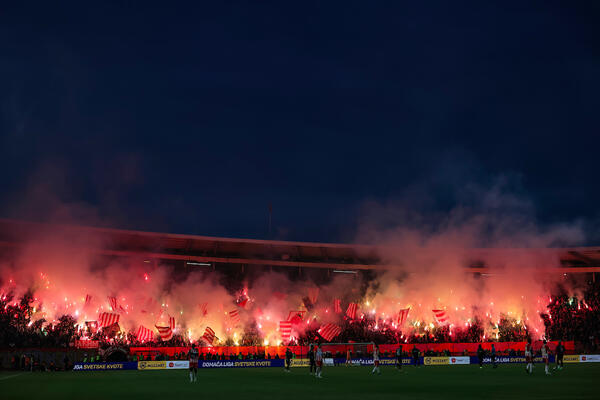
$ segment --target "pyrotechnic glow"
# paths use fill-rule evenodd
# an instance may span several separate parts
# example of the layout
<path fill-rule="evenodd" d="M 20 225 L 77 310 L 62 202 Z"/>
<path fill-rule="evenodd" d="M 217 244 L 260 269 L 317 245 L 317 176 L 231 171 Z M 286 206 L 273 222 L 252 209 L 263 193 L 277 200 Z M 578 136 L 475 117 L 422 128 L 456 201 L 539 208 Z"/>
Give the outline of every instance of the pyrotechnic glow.
<path fill-rule="evenodd" d="M 433 317 L 432 310 L 446 310 L 448 335 L 455 335 L 472 326 L 473 321 L 481 321 L 488 337 L 497 337 L 502 317 L 510 316 L 510 323 L 523 326 L 538 333 L 545 329 L 539 314 L 547 312 L 546 301 L 553 302 L 549 292 L 550 284 L 543 268 L 529 268 L 541 264 L 553 267 L 552 260 L 539 260 L 527 254 L 485 261 L 490 268 L 498 267 L 501 272 L 477 279 L 465 271 L 460 248 L 447 245 L 444 237 L 431 244 L 425 242 L 426 251 L 403 242 L 392 249 L 386 257 L 407 266 L 406 270 L 381 273 L 365 284 L 366 292 L 356 292 L 357 279 L 366 279 L 357 274 L 349 281 L 346 274 L 334 274 L 330 282 L 320 287 L 314 304 L 305 304 L 304 299 L 315 284 L 310 279 L 294 281 L 277 273 L 266 273 L 254 281 L 240 282 L 235 290 L 225 289 L 218 271 L 193 269 L 173 280 L 174 269 L 155 262 L 137 264 L 128 261 L 116 262 L 103 268 L 94 267 L 93 256 L 79 249 L 76 242 L 51 239 L 37 240 L 23 251 L 23 255 L 12 264 L 0 264 L 0 277 L 11 277 L 0 282 L 0 298 L 5 299 L 8 292 L 18 297 L 31 290 L 34 296 L 33 313 L 29 325 L 38 320 L 55 321 L 65 314 L 72 314 L 82 332 L 87 330 L 86 322 L 97 321 L 102 312 L 118 314 L 121 333 L 134 332 L 140 327 L 169 326 L 169 317 L 175 318 L 176 325 L 189 340 L 199 340 L 207 327 L 211 328 L 220 342 L 233 338 L 236 344 L 241 340 L 244 328 L 256 322 L 264 343 L 281 343 L 278 321 L 287 321 L 290 310 L 302 310 L 307 314 L 293 326 L 295 336 L 328 323 L 340 324 L 348 318 L 344 313 L 329 312 L 334 299 L 341 299 L 343 309 L 351 302 L 359 305 L 356 318 L 369 321 L 370 330 L 395 330 L 404 340 L 411 335 L 445 328 Z M 397 320 L 399 311 L 404 308 L 410 309 L 408 318 L 401 323 Z M 233 321 L 229 312 L 238 309 L 239 322 Z M 577 301 L 578 309 L 589 307 L 584 301 Z M 39 259 L 44 259 L 44 272 L 39 272 Z M 112 296 L 118 303 L 114 308 L 107 300 Z M 427 252 L 427 257 L 421 260 L 418 255 Z"/>

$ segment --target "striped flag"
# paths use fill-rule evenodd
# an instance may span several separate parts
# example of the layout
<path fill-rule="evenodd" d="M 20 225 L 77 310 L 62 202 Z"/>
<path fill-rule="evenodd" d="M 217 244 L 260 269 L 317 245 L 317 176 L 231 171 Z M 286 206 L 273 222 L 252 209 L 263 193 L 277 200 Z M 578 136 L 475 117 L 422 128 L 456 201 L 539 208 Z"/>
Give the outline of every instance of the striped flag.
<path fill-rule="evenodd" d="M 435 319 L 437 323 L 441 325 L 445 325 L 449 319 L 447 315 L 445 310 L 435 309 L 433 310 L 432 310 Z"/>
<path fill-rule="evenodd" d="M 289 342 L 291 335 L 292 323 L 289 321 L 280 321 L 279 325 L 279 329 L 281 336 L 283 342 L 285 343 Z"/>
<path fill-rule="evenodd" d="M 233 310 L 228 313 L 230 321 L 233 326 L 235 326 L 239 325 L 241 321 L 240 318 L 239 312 L 236 308 L 235 310 Z"/>
<path fill-rule="evenodd" d="M 162 341 L 166 341 L 170 340 L 173 336 L 173 331 L 170 326 L 166 327 L 163 327 L 155 326 L 159 333 L 160 337 Z"/>
<path fill-rule="evenodd" d="M 141 325 L 140 325 L 136 334 L 137 340 L 141 342 L 152 341 L 154 337 L 154 334 L 152 330 L 148 329 Z"/>
<path fill-rule="evenodd" d="M 397 321 L 397 327 L 401 327 L 406 321 L 410 310 L 410 308 L 405 308 L 407 309 L 401 309 L 398 314 Z"/>
<path fill-rule="evenodd" d="M 349 319 L 354 320 L 356 319 L 357 308 L 357 304 L 355 303 L 350 303 L 347 309 L 346 314 L 346 315 Z"/>
<path fill-rule="evenodd" d="M 169 325 L 170 329 L 174 330 L 176 325 L 175 322 L 175 318 L 170 316 L 169 317 Z"/>
<path fill-rule="evenodd" d="M 339 299 L 334 299 L 334 309 L 335 313 L 342 313 L 341 302 L 341 300 Z"/>
<path fill-rule="evenodd" d="M 203 337 L 203 338 L 208 344 L 212 346 L 215 338 L 216 338 L 215 332 L 210 327 L 206 327 Z"/>
<path fill-rule="evenodd" d="M 101 328 L 107 327 L 119 322 L 120 315 L 118 314 L 103 312 L 104 313 L 100 313 L 98 320 L 99 326 Z"/>
<path fill-rule="evenodd" d="M 85 302 L 84 307 L 88 306 L 91 303 L 92 297 L 91 295 L 87 294 L 85 298 Z"/>
<path fill-rule="evenodd" d="M 316 304 L 318 297 L 319 293 L 319 289 L 318 287 L 308 288 L 308 296 L 312 304 Z"/>
<path fill-rule="evenodd" d="M 199 305 L 200 311 L 202 314 L 202 316 L 206 316 L 208 313 L 208 303 L 203 303 Z"/>
<path fill-rule="evenodd" d="M 116 312 L 118 310 L 117 305 L 117 299 L 116 297 L 108 296 L 108 298 L 109 304 L 112 310 L 112 311 Z"/>
<path fill-rule="evenodd" d="M 331 323 L 329 323 L 325 325 L 321 327 L 320 327 L 317 333 L 327 341 L 331 341 L 332 339 L 336 337 L 340 334 L 342 330 L 341 327 Z"/>
<path fill-rule="evenodd" d="M 289 312 L 287 320 L 293 323 L 301 323 L 303 319 L 303 315 L 307 312 L 303 310 L 293 311 L 293 310 Z"/>

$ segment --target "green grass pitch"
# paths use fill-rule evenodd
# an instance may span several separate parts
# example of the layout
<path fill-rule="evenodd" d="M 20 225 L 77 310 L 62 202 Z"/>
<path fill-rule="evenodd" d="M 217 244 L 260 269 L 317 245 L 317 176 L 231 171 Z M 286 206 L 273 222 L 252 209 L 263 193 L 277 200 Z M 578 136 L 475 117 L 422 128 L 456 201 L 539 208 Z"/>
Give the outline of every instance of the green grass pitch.
<path fill-rule="evenodd" d="M 488 366 L 481 370 L 476 365 L 456 366 L 404 367 L 401 373 L 391 367 L 382 367 L 382 375 L 370 375 L 370 367 L 331 367 L 323 369 L 323 379 L 318 379 L 308 374 L 307 368 L 293 368 L 289 374 L 278 368 L 218 369 L 203 369 L 198 372 L 198 382 L 190 384 L 187 370 L 79 372 L 36 373 L 0 372 L 0 398 L 4 400 L 21 399 L 103 399 L 180 399 L 187 395 L 191 399 L 301 399 L 305 400 L 320 399 L 483 399 L 487 398 L 560 399 L 600 399 L 600 364 L 571 364 L 561 371 L 553 371 L 551 376 L 544 375 L 543 365 L 537 364 L 533 375 L 526 375 L 523 364 L 513 365 L 501 365 L 495 370 Z"/>

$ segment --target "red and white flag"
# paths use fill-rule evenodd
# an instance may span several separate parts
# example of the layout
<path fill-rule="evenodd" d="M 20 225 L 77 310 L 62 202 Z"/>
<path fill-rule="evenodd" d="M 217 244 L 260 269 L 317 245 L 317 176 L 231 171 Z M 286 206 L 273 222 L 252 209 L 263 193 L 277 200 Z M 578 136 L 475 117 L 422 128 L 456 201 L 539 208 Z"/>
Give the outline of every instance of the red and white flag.
<path fill-rule="evenodd" d="M 341 300 L 339 299 L 334 299 L 334 309 L 335 313 L 342 313 L 341 302 Z"/>
<path fill-rule="evenodd" d="M 240 318 L 239 312 L 236 308 L 235 310 L 233 310 L 228 313 L 230 321 L 233 326 L 235 326 L 239 325 L 241 321 Z"/>
<path fill-rule="evenodd" d="M 342 329 L 338 326 L 334 324 L 330 323 L 329 323 L 319 328 L 320 329 L 316 332 L 327 341 L 330 341 L 341 333 Z"/>
<path fill-rule="evenodd" d="M 91 303 L 92 297 L 91 295 L 87 294 L 85 298 L 85 302 L 84 307 L 88 306 Z"/>
<path fill-rule="evenodd" d="M 141 325 L 140 325 L 137 332 L 136 336 L 138 341 L 143 342 L 152 341 L 154 337 L 154 334 L 152 330 L 148 329 Z"/>
<path fill-rule="evenodd" d="M 355 303 L 350 303 L 347 309 L 346 314 L 346 315 L 349 319 L 354 320 L 356 319 L 357 308 L 357 304 Z"/>
<path fill-rule="evenodd" d="M 118 323 L 120 316 L 119 314 L 110 313 L 106 312 L 104 312 L 99 314 L 98 323 L 99 327 L 102 328 L 110 326 L 116 323 Z"/>
<path fill-rule="evenodd" d="M 319 293 L 319 289 L 318 287 L 308 288 L 308 296 L 310 301 L 313 305 L 317 303 Z"/>
<path fill-rule="evenodd" d="M 289 312 L 287 320 L 293 323 L 301 323 L 303 319 L 303 315 L 307 312 L 303 310 L 293 311 L 293 310 Z"/>
<path fill-rule="evenodd" d="M 114 310 L 114 312 L 118 311 L 117 299 L 116 297 L 108 296 L 108 298 L 109 304 L 113 312 Z"/>
<path fill-rule="evenodd" d="M 401 327 L 406 321 L 410 310 L 410 308 L 405 308 L 407 309 L 402 309 L 399 311 L 396 323 L 397 323 L 397 327 Z"/>
<path fill-rule="evenodd" d="M 155 326 L 159 333 L 160 337 L 162 341 L 166 341 L 170 340 L 173 336 L 173 331 L 170 326 L 166 327 L 163 327 Z"/>
<path fill-rule="evenodd" d="M 170 316 L 169 317 L 169 325 L 170 329 L 174 330 L 176 325 L 175 322 L 175 318 Z"/>
<path fill-rule="evenodd" d="M 203 337 L 203 338 L 208 344 L 212 346 L 215 338 L 216 338 L 215 332 L 210 327 L 206 327 Z"/>
<path fill-rule="evenodd" d="M 279 325 L 279 329 L 281 336 L 283 342 L 285 343 L 289 342 L 291 336 L 292 324 L 290 321 L 280 321 Z"/>
<path fill-rule="evenodd" d="M 445 310 L 436 309 L 432 310 L 434 317 L 437 323 L 441 325 L 445 325 L 449 319 L 447 315 Z"/>
<path fill-rule="evenodd" d="M 202 315 L 202 316 L 206 316 L 208 313 L 208 303 L 203 303 L 199 305 L 200 311 Z"/>

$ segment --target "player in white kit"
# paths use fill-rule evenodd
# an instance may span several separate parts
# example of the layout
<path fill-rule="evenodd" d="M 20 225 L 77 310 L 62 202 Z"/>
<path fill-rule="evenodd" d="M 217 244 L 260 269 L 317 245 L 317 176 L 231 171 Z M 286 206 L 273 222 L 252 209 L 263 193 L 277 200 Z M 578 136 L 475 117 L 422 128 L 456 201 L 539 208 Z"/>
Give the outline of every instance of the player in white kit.
<path fill-rule="evenodd" d="M 549 350 L 546 339 L 544 341 L 541 349 L 541 353 L 543 361 L 545 365 L 545 373 L 546 375 L 550 375 L 549 368 Z"/>
<path fill-rule="evenodd" d="M 531 340 L 532 339 L 528 338 L 527 343 L 525 349 L 526 367 L 526 371 L 530 374 L 532 374 L 533 370 L 533 351 L 532 347 Z"/>
<path fill-rule="evenodd" d="M 321 344 L 319 344 L 315 355 L 316 367 L 316 371 L 315 376 L 318 378 L 322 378 L 321 373 L 322 375 L 323 358 L 323 354 L 321 346 Z"/>
<path fill-rule="evenodd" d="M 373 346 L 373 357 L 374 367 L 372 371 L 372 373 L 373 375 L 376 371 L 380 376 L 381 372 L 379 366 L 379 350 L 378 345 L 374 343 Z"/>

